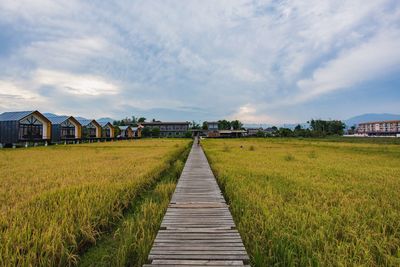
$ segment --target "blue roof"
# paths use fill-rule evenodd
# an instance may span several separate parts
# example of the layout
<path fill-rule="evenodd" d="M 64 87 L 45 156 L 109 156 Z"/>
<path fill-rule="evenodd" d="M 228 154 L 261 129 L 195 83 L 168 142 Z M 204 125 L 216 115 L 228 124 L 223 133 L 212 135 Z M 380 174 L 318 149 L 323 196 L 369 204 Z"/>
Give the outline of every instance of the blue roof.
<path fill-rule="evenodd" d="M 68 116 L 49 116 L 51 117 L 47 117 L 51 122 L 53 124 L 60 124 L 67 120 L 70 117 Z"/>
<path fill-rule="evenodd" d="M 120 130 L 125 130 L 129 127 L 130 129 L 130 126 L 118 126 Z"/>
<path fill-rule="evenodd" d="M 97 121 L 102 127 L 106 126 L 109 122 L 111 125 L 113 124 L 108 121 Z"/>
<path fill-rule="evenodd" d="M 91 123 L 93 120 L 82 118 L 77 118 L 77 121 L 83 126 L 85 126 Z"/>
<path fill-rule="evenodd" d="M 19 111 L 17 112 L 5 112 L 1 114 L 0 115 L 0 121 L 18 121 L 22 119 L 35 112 L 36 111 Z"/>

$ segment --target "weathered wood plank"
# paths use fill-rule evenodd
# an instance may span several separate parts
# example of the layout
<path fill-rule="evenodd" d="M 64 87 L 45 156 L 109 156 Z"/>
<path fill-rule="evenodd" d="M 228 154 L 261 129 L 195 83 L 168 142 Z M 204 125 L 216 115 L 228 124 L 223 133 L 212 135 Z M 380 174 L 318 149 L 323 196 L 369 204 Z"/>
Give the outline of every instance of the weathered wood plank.
<path fill-rule="evenodd" d="M 149 256 L 149 264 L 143 265 L 148 267 L 161 266 L 234 266 L 244 266 L 248 263 L 249 258 L 243 244 L 239 233 L 235 229 L 235 225 L 227 205 L 208 163 L 203 151 L 195 142 L 193 146 L 172 198 Z"/>

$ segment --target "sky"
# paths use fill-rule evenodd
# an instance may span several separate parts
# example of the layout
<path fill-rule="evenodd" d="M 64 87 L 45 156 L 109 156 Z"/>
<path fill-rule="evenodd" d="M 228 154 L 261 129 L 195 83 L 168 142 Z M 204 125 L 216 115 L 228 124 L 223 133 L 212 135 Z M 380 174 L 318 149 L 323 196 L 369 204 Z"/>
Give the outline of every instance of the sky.
<path fill-rule="evenodd" d="M 64 0 L 0 0 L 0 111 L 32 110 L 92 118 L 107 117 L 118 119 L 134 115 L 163 120 L 197 120 L 238 119 L 246 123 L 289 123 L 304 122 L 312 118 L 333 119 L 344 119 L 364 113 L 400 113 L 400 0 L 290 0 L 286 1 L 210 0 L 146 0 L 142 1 Z"/>

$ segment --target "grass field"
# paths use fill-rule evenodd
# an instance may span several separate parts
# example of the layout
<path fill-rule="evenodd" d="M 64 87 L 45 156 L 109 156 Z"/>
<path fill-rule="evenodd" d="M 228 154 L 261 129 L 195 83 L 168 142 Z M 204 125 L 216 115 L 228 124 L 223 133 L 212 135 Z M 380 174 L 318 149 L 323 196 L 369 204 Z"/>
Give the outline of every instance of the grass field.
<path fill-rule="evenodd" d="M 125 141 L 120 142 L 46 147 L 0 151 L 0 266 L 29 266 L 72 265 L 78 263 L 80 253 L 84 251 L 104 233 L 118 224 L 129 206 L 135 205 L 135 199 L 150 188 L 181 154 L 188 149 L 189 140 L 169 139 L 157 140 Z"/>
<path fill-rule="evenodd" d="M 344 139 L 327 140 L 267 139 L 247 139 L 217 140 L 204 140 L 203 145 L 212 167 L 230 205 L 232 213 L 254 266 L 400 266 L 400 146 L 394 141 L 363 141 Z"/>

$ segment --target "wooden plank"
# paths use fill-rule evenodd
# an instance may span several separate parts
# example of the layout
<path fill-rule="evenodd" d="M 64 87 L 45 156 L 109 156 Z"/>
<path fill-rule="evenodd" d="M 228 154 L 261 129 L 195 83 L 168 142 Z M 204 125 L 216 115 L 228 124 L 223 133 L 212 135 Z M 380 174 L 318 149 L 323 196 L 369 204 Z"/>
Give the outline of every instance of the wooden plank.
<path fill-rule="evenodd" d="M 190 153 L 162 223 L 149 255 L 149 264 L 143 266 L 230 266 L 234 265 L 243 266 L 248 263 L 249 258 L 238 233 L 228 207 L 213 174 L 202 149 L 195 142 Z"/>

